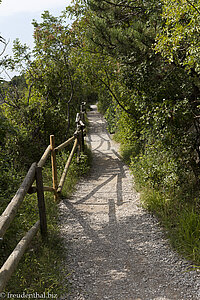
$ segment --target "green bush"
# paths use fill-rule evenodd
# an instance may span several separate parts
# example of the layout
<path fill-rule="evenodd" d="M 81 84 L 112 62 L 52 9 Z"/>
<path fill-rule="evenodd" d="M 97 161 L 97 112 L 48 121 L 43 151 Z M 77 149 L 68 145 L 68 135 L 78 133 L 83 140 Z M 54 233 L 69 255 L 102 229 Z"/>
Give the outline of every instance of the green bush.
<path fill-rule="evenodd" d="M 179 253 L 192 262 L 197 265 L 200 265 L 200 256 L 199 252 L 200 246 L 199 234 L 200 234 L 199 202 L 199 195 L 193 203 L 188 203 L 188 199 L 182 197 L 181 194 L 175 193 L 164 193 L 161 191 L 157 191 L 151 187 L 146 187 L 142 188 L 141 195 L 141 200 L 144 208 L 155 215 L 158 219 L 163 227 L 165 232 L 171 243 L 171 244 Z"/>
<path fill-rule="evenodd" d="M 151 185 L 156 188 L 161 188 L 169 190 L 169 189 L 173 189 L 174 186 L 177 186 L 179 178 L 178 173 L 178 165 L 172 154 L 168 151 L 159 147 L 155 144 L 151 144 L 146 146 L 144 153 L 140 153 L 139 155 L 132 158 L 131 163 L 131 168 L 134 169 L 134 173 L 140 183 L 143 185 L 146 183 L 152 184 Z"/>
<path fill-rule="evenodd" d="M 174 235 L 172 235 L 173 239 L 173 244 L 177 249 L 178 247 L 179 252 L 185 255 L 186 254 L 190 260 L 199 264 L 200 264 L 200 255 L 199 251 L 200 247 L 200 242 L 199 238 L 200 232 L 200 224 L 199 211 L 195 211 L 194 207 L 190 206 L 185 206 L 185 208 L 181 211 L 179 213 L 176 220 L 176 226 Z"/>

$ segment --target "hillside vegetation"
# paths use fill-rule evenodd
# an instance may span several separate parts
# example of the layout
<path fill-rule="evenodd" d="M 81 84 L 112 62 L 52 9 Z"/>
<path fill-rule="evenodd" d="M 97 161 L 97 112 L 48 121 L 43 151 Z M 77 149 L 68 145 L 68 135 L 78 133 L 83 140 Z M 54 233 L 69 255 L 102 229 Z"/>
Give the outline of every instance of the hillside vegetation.
<path fill-rule="evenodd" d="M 200 243 L 199 239 L 200 229 L 200 200 L 199 196 L 200 168 L 200 44 L 199 34 L 200 16 L 200 2 L 196 0 L 164 0 L 160 1 L 126 0 L 101 0 L 74 0 L 59 17 L 54 17 L 47 10 L 43 13 L 41 22 L 33 21 L 35 47 L 32 51 L 17 39 L 13 46 L 13 58 L 1 58 L 0 67 L 20 70 L 22 75 L 9 82 L 1 82 L 0 91 L 1 102 L 0 113 L 0 149 L 1 163 L 0 168 L 2 199 L 9 198 L 20 179 L 21 171 L 27 169 L 38 158 L 49 142 L 49 135 L 54 133 L 58 144 L 71 135 L 73 130 L 73 122 L 80 103 L 84 101 L 91 103 L 98 102 L 99 110 L 106 116 L 109 131 L 115 134 L 115 139 L 121 143 L 122 155 L 134 173 L 138 188 L 141 192 L 143 205 L 158 217 L 173 245 L 179 252 L 198 265 L 200 261 Z M 68 25 L 67 19 L 72 17 L 72 24 Z"/>

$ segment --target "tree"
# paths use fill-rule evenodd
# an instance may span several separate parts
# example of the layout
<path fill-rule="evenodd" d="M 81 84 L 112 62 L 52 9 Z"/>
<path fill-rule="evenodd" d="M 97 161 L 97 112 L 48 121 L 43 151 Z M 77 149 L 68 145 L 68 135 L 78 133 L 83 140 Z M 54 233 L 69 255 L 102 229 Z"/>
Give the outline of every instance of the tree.
<path fill-rule="evenodd" d="M 35 46 L 32 53 L 27 45 L 22 45 L 18 39 L 14 43 L 14 54 L 13 58 L 8 58 L 4 60 L 4 66 L 12 69 L 17 67 L 25 78 L 26 82 L 25 89 L 16 85 L 16 80 L 12 80 L 13 85 L 4 91 L 4 113 L 13 126 L 17 127 L 19 132 L 15 146 L 19 148 L 18 154 L 23 158 L 29 144 L 35 145 L 36 148 L 28 159 L 28 164 L 30 160 L 36 160 L 40 153 L 49 143 L 49 134 L 56 134 L 57 143 L 61 143 L 65 139 L 73 134 L 75 130 L 75 117 L 80 108 L 80 103 L 91 94 L 90 88 L 85 88 L 86 84 L 78 68 L 78 61 L 73 57 L 75 52 L 72 51 L 76 46 L 77 39 L 72 31 L 66 21 L 66 14 L 64 13 L 59 17 L 54 17 L 46 10 L 42 15 L 42 21 L 39 23 L 33 20 L 34 30 Z"/>
<path fill-rule="evenodd" d="M 97 73 L 97 79 L 100 84 L 104 84 L 111 95 L 108 99 L 107 103 L 103 102 L 106 108 L 113 107 L 113 100 L 117 105 L 115 110 L 116 122 L 121 131 L 121 136 L 125 135 L 124 140 L 132 139 L 132 143 L 136 143 L 141 140 L 141 151 L 145 152 L 145 148 L 153 143 L 155 147 L 160 147 L 166 149 L 173 149 L 173 154 L 178 160 L 181 158 L 184 162 L 185 166 L 193 165 L 195 155 L 199 153 L 199 128 L 195 118 L 198 114 L 198 107 L 194 104 L 197 99 L 197 90 L 192 78 L 188 77 L 187 73 L 181 65 L 168 62 L 154 49 L 156 38 L 163 23 L 161 16 L 162 10 L 162 1 L 105 1 L 89 0 L 87 1 L 76 1 L 76 5 L 85 5 L 85 10 L 82 8 L 82 19 L 85 18 L 87 25 L 85 29 L 85 42 L 87 45 L 88 52 L 92 53 L 94 61 L 98 62 L 99 57 L 105 60 L 107 65 L 111 62 L 109 71 L 105 75 L 101 71 Z M 184 149 L 184 156 L 181 155 L 181 149 Z M 109 109 L 112 115 L 111 120 L 113 117 L 113 110 Z M 126 133 L 124 128 L 130 128 Z"/>
<path fill-rule="evenodd" d="M 163 0 L 163 11 L 162 15 L 163 21 L 163 25 L 160 31 L 157 36 L 155 49 L 171 62 L 178 64 L 184 67 L 188 70 L 192 72 L 200 73 L 200 66 L 199 62 L 200 52 L 199 30 L 200 18 L 200 5 L 199 1 L 189 0 L 180 1 L 174 0 Z"/>

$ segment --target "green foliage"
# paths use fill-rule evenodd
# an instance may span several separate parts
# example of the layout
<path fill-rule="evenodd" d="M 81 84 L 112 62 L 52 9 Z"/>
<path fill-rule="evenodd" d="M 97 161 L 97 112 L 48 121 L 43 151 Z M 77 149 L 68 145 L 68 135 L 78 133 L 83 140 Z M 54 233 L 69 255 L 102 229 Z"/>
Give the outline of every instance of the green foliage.
<path fill-rule="evenodd" d="M 110 105 L 107 109 L 105 113 L 105 119 L 106 117 L 108 127 L 107 127 L 109 132 L 112 134 L 113 132 L 114 134 L 116 130 L 117 116 L 116 111 L 116 107 L 115 103 L 110 102 L 112 103 Z"/>
<path fill-rule="evenodd" d="M 9 82 L 1 81 L 0 86 L 1 105 L 0 112 L 0 185 L 1 192 L 0 199 L 0 210 L 3 211 L 18 188 L 27 170 L 34 161 L 38 161 L 44 150 L 49 144 L 49 135 L 55 134 L 57 146 L 73 134 L 76 128 L 75 123 L 75 117 L 80 108 L 81 101 L 96 102 L 97 94 L 89 78 L 85 76 L 84 69 L 80 62 L 89 60 L 87 56 L 82 57 L 81 51 L 77 52 L 79 42 L 77 32 L 73 31 L 67 24 L 68 9 L 59 17 L 54 17 L 46 11 L 41 15 L 43 20 L 39 23 L 33 20 L 35 45 L 32 53 L 27 45 L 22 45 L 18 39 L 14 42 L 13 49 L 14 54 L 12 58 L 7 57 L 1 61 L 1 65 L 8 69 L 21 71 L 22 76 L 15 77 Z M 49 193 L 45 193 L 48 229 L 48 241 L 43 244 L 39 233 L 34 239 L 19 265 L 17 270 L 8 284 L 7 291 L 15 293 L 32 293 L 36 291 L 41 294 L 47 292 L 60 295 L 64 291 L 62 285 L 61 268 L 64 251 L 60 237 L 57 223 L 58 215 L 57 205 Z M 38 211 L 36 195 L 26 197 L 18 213 L 1 244 L 1 266 L 18 242 L 38 219 Z M 69 196 L 73 191 L 78 179 L 89 171 L 90 159 L 90 154 L 88 148 L 81 156 L 78 164 L 74 158 L 69 170 L 63 192 L 63 196 Z M 69 149 L 58 157 L 58 174 L 60 177 L 69 153 Z M 51 187 L 51 168 L 47 166 L 43 169 L 44 184 Z"/>
<path fill-rule="evenodd" d="M 105 115 L 108 121 L 110 132 L 116 132 L 116 138 L 133 148 L 135 143 L 141 147 L 139 155 L 145 161 L 146 154 L 149 158 L 147 166 L 154 169 L 146 171 L 150 176 L 159 185 L 162 180 L 161 175 L 169 167 L 163 165 L 163 170 L 155 171 L 155 166 L 159 162 L 152 163 L 157 156 L 157 151 L 161 151 L 166 159 L 168 165 L 172 164 L 173 174 L 172 178 L 180 178 L 182 173 L 191 170 L 196 174 L 199 167 L 195 156 L 199 156 L 199 123 L 198 119 L 199 111 L 198 101 L 200 94 L 198 85 L 194 83 L 194 78 L 189 76 L 180 65 L 167 63 L 160 55 L 156 54 L 153 48 L 156 40 L 156 36 L 162 25 L 161 13 L 162 9 L 161 3 L 148 1 L 144 3 L 140 1 L 133 2 L 125 1 L 120 5 L 116 2 L 98 1 L 87 1 L 88 12 L 87 19 L 90 25 L 87 29 L 86 41 L 95 61 L 94 52 L 98 63 L 99 59 L 99 54 L 107 60 L 113 62 L 105 75 L 99 72 L 99 81 L 104 84 L 110 94 L 109 98 L 101 97 L 101 90 L 99 94 L 99 108 Z M 152 145 L 156 145 L 154 155 L 150 158 L 146 153 Z M 167 185 L 171 182 L 165 178 Z M 170 177 L 167 170 L 166 178 Z M 171 160 L 167 160 L 168 155 Z"/>
<path fill-rule="evenodd" d="M 17 271 L 9 283 L 7 287 L 7 291 L 14 293 L 22 293 L 24 292 L 28 294 L 35 293 L 41 294 L 46 293 L 44 294 L 50 293 L 58 296 L 62 294 L 68 288 L 61 286 L 62 279 L 61 277 L 61 273 L 57 271 L 59 270 L 64 258 L 63 254 L 64 250 L 61 245 L 62 245 L 62 240 L 60 239 L 58 229 L 51 230 L 49 236 L 48 242 L 45 244 L 41 242 L 39 236 L 38 236 L 33 240 L 34 246 L 28 250 L 25 255 L 23 260 L 19 264 Z"/>
<path fill-rule="evenodd" d="M 199 54 L 199 33 L 200 11 L 200 5 L 198 1 L 191 1 L 163 0 L 163 11 L 162 15 L 163 21 L 163 26 L 161 30 L 157 36 L 157 41 L 155 49 L 171 62 L 175 62 L 185 67 L 189 70 L 194 69 L 198 74 L 200 70 L 199 61 L 200 52 Z"/>
<path fill-rule="evenodd" d="M 178 175 L 178 166 L 172 154 L 170 155 L 169 151 L 161 148 L 154 144 L 151 145 L 147 145 L 149 146 L 145 148 L 144 154 L 140 154 L 132 159 L 131 165 L 134 170 L 134 173 L 138 179 L 142 184 L 147 183 L 151 184 L 153 187 L 157 187 L 167 189 L 173 189 L 173 187 L 177 186 L 179 178 Z"/>
<path fill-rule="evenodd" d="M 35 45 L 33 53 L 17 39 L 14 44 L 14 58 L 4 59 L 1 63 L 4 67 L 21 69 L 24 76 L 13 79 L 12 84 L 4 82 L 0 84 L 2 102 L 0 118 L 1 157 L 3 161 L 0 168 L 4 193 L 11 181 L 17 182 L 20 176 L 9 170 L 20 170 L 36 160 L 49 143 L 49 134 L 55 134 L 57 145 L 73 133 L 75 116 L 82 101 L 92 103 L 98 100 L 98 108 L 106 116 L 109 131 L 115 134 L 115 139 L 122 144 L 122 150 L 125 161 L 130 163 L 139 186 L 145 186 L 144 192 L 145 205 L 160 218 L 167 229 L 174 245 L 181 249 L 184 235 L 186 246 L 183 251 L 193 260 L 199 261 L 198 253 L 199 245 L 197 239 L 199 224 L 197 220 L 198 211 L 198 190 L 193 186 L 199 186 L 200 176 L 200 123 L 199 44 L 199 23 L 200 9 L 198 1 L 179 1 L 175 0 L 151 1 L 122 1 L 74 0 L 73 5 L 67 8 L 60 17 L 54 17 L 47 11 L 43 12 L 41 22 L 33 21 Z M 83 156 L 78 166 L 74 160 L 68 176 L 74 175 L 78 176 L 87 170 L 87 158 Z M 59 158 L 59 176 L 63 165 L 63 159 L 68 154 L 64 153 Z M 67 23 L 67 16 L 75 19 L 71 27 Z M 66 189 L 68 194 L 71 184 L 70 180 Z M 185 189 L 185 182 L 189 183 Z M 30 213 L 34 207 L 30 206 Z"/>
<path fill-rule="evenodd" d="M 186 254 L 191 261 L 198 263 L 196 264 L 200 264 L 200 259 L 199 250 L 200 246 L 199 235 L 200 229 L 199 210 L 196 210 L 192 207 L 186 207 L 184 208 L 181 214 L 180 212 L 178 217 L 177 215 L 177 221 L 176 219 L 177 224 L 174 235 L 174 239 L 172 241 L 174 246 L 178 249 L 181 254 Z"/>
<path fill-rule="evenodd" d="M 164 229 L 166 234 L 170 241 L 172 246 L 182 255 L 192 262 L 198 265 L 200 264 L 200 260 L 199 249 L 200 246 L 199 241 L 199 232 L 200 228 L 199 215 L 199 195 L 195 198 L 195 194 L 199 194 L 198 190 L 188 181 L 187 194 L 178 192 L 171 192 L 173 191 L 162 193 L 164 192 L 153 189 L 149 187 L 143 187 L 141 194 L 141 199 L 143 206 L 151 212 L 155 214 L 160 222 Z M 191 202 L 191 198 L 195 199 Z M 182 187 L 182 192 L 183 192 L 184 188 Z"/>
<path fill-rule="evenodd" d="M 0 156 L 1 160 L 0 167 L 0 184 L 1 192 L 0 199 L 1 213 L 5 208 L 18 187 L 27 170 L 34 161 L 38 161 L 43 151 L 49 144 L 49 135 L 55 134 L 57 146 L 74 133 L 75 129 L 75 117 L 80 108 L 80 102 L 87 100 L 94 102 L 97 96 L 89 81 L 85 82 L 79 62 L 75 56 L 75 51 L 77 38 L 73 32 L 66 23 L 66 12 L 59 17 L 53 17 L 46 10 L 43 14 L 41 23 L 33 21 L 34 29 L 35 47 L 32 53 L 27 45 L 22 45 L 19 40 L 15 40 L 13 48 L 14 54 L 13 58 L 5 58 L 2 62 L 5 68 L 21 70 L 22 75 L 14 78 L 9 82 L 1 82 L 0 87 L 1 104 L 0 119 Z M 44 245 L 39 236 L 36 237 L 21 262 L 18 269 L 6 288 L 11 292 L 50 292 L 60 294 L 61 290 L 60 266 L 62 265 L 62 249 L 57 226 L 57 206 L 49 195 L 45 193 L 49 239 Z M 13 223 L 2 242 L 1 263 L 7 258 L 18 242 L 38 219 L 37 201 L 35 196 L 27 196 Z M 79 164 L 74 158 L 68 174 L 66 186 L 64 188 L 64 195 L 68 197 L 73 190 L 78 178 L 89 171 L 88 150 L 85 154 L 81 154 Z M 68 151 L 58 159 L 59 177 L 63 169 L 63 165 L 67 158 Z M 43 173 L 45 185 L 51 185 L 51 170 L 47 168 Z M 79 58 L 81 59 L 81 52 Z"/>
<path fill-rule="evenodd" d="M 11 126 L 6 118 L 3 114 L 1 108 L 0 111 L 0 191 L 1 189 L 0 198 L 0 212 L 1 212 L 5 209 L 7 201 L 6 203 L 5 199 L 8 197 L 13 194 L 14 191 L 13 191 L 16 186 L 19 182 L 20 180 L 20 175 L 14 167 L 14 161 L 13 157 L 8 149 L 8 143 L 10 139 L 10 138 L 15 132 L 14 128 Z"/>
<path fill-rule="evenodd" d="M 22 292 L 30 293 L 37 292 L 41 294 L 44 292 L 50 292 L 56 294 L 61 294 L 61 281 L 62 279 L 59 270 L 63 257 L 64 250 L 62 246 L 62 242 L 59 233 L 57 221 L 58 208 L 52 197 L 45 193 L 48 229 L 48 240 L 45 244 L 41 238 L 39 232 L 34 238 L 19 264 L 18 268 L 11 278 L 5 290 L 14 293 L 24 293 Z M 36 196 L 27 196 L 17 216 L 6 234 L 2 244 L 1 265 L 8 255 L 14 248 L 19 240 L 30 228 L 38 219 L 38 209 Z"/>
<path fill-rule="evenodd" d="M 36 292 L 41 294 L 48 293 L 60 295 L 65 292 L 66 286 L 64 288 L 61 283 L 63 279 L 61 273 L 61 268 L 64 258 L 65 252 L 59 232 L 58 223 L 58 207 L 56 202 L 54 202 L 53 197 L 54 196 L 47 192 L 45 194 L 45 201 L 47 217 L 48 233 L 48 240 L 44 243 L 41 238 L 40 233 L 35 237 L 22 259 L 16 271 L 7 285 L 6 290 L 12 293 L 32 293 Z M 6 259 L 7 257 L 11 253 L 18 242 L 38 219 L 39 217 L 36 195 L 27 195 L 24 200 L 22 205 L 10 227 L 1 243 L 1 266 Z M 72 193 L 79 178 L 85 175 L 89 172 L 91 161 L 91 152 L 86 148 L 85 153 L 81 154 L 78 164 L 74 157 L 67 176 L 62 195 L 64 197 L 69 197 Z M 62 173 L 69 154 L 68 152 L 62 151 L 60 155 L 57 155 L 58 176 L 60 177 Z M 51 186 L 51 167 L 47 164 L 43 170 L 43 175 L 44 185 Z M 8 197 L 6 201 L 4 197 L 4 209 L 9 201 Z M 17 185 L 12 187 L 17 189 Z"/>
<path fill-rule="evenodd" d="M 145 194 L 147 208 L 158 216 L 167 229 L 174 245 L 174 240 L 178 240 L 177 248 L 182 248 L 185 255 L 193 260 L 199 261 L 197 255 L 191 254 L 200 248 L 195 242 L 197 235 L 194 229 L 195 225 L 198 233 L 198 225 L 195 220 L 195 216 L 199 213 L 192 200 L 199 195 L 198 190 L 195 186 L 199 181 L 200 142 L 199 109 L 200 89 L 198 72 L 199 52 L 199 40 L 198 35 L 199 19 L 198 4 L 194 1 L 124 1 L 120 4 L 116 1 L 103 1 L 91 0 L 85 2 L 88 10 L 85 14 L 88 24 L 86 38 L 87 47 L 93 54 L 93 62 L 98 63 L 100 54 L 107 62 L 111 61 L 110 68 L 104 73 L 99 71 L 97 79 L 111 95 L 103 97 L 102 89 L 99 89 L 98 106 L 107 118 L 110 132 L 115 132 L 115 139 L 121 143 L 123 156 L 126 162 L 130 163 L 138 185 L 148 190 Z M 195 239 L 191 243 L 191 247 L 184 247 L 180 240 L 185 234 L 180 225 L 187 211 L 189 199 L 192 203 L 187 216 L 194 221 L 184 223 L 190 234 L 194 232 Z M 180 229 L 180 239 L 176 236 Z M 184 182 L 188 183 L 186 188 Z"/>

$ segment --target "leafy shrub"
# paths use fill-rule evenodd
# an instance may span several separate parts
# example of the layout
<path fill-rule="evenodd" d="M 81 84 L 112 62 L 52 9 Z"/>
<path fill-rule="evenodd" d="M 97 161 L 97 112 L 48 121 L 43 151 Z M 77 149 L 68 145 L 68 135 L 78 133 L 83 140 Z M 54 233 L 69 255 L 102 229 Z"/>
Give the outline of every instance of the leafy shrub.
<path fill-rule="evenodd" d="M 200 243 L 199 237 L 200 231 L 200 223 L 199 212 L 195 210 L 192 206 L 185 206 L 185 208 L 180 211 L 177 217 L 176 222 L 176 226 L 174 235 L 172 235 L 173 239 L 173 244 L 179 251 L 180 252 L 184 254 L 187 253 L 189 257 L 190 260 L 200 263 L 200 253 L 199 255 Z"/>
<path fill-rule="evenodd" d="M 108 131 L 112 134 L 113 132 L 114 134 L 116 130 L 116 126 L 117 120 L 116 111 L 114 105 L 110 105 L 107 109 L 105 115 L 105 117 L 107 121 L 107 125 Z"/>
<path fill-rule="evenodd" d="M 155 144 L 151 144 L 146 146 L 144 153 L 140 153 L 139 155 L 132 158 L 130 167 L 134 169 L 134 173 L 137 177 L 140 183 L 143 185 L 148 182 L 150 184 L 154 187 L 168 189 L 170 189 L 177 185 L 179 179 L 178 174 L 178 165 L 176 161 L 169 151 L 166 150 Z"/>

